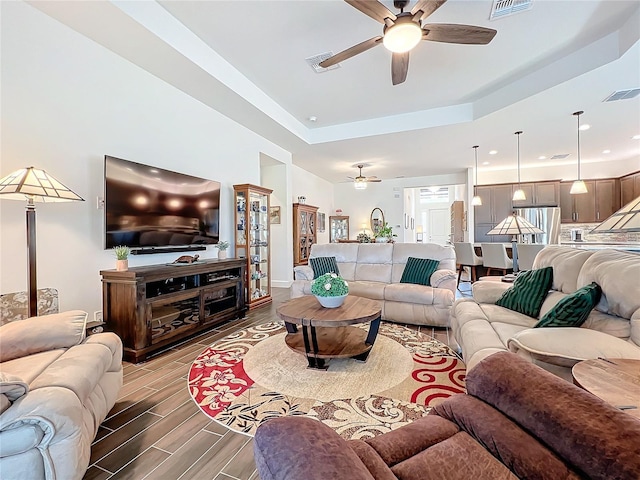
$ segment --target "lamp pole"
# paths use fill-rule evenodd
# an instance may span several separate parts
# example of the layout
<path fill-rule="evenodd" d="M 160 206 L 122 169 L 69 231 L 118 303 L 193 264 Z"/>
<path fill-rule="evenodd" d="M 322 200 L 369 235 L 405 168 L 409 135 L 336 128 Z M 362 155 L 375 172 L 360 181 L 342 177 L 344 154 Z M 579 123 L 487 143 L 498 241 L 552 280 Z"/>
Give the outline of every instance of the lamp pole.
<path fill-rule="evenodd" d="M 27 198 L 26 217 L 27 238 L 28 258 L 28 292 L 29 300 L 28 317 L 37 316 L 37 280 L 36 257 L 36 215 L 34 197 L 30 194 Z"/>

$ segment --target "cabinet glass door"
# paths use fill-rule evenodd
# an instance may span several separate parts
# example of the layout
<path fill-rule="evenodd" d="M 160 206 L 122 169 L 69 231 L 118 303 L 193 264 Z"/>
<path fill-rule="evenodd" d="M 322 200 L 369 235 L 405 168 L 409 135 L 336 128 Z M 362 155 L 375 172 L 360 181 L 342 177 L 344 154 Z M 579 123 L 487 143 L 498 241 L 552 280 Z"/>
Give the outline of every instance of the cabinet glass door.
<path fill-rule="evenodd" d="M 249 245 L 250 257 L 249 280 L 249 290 L 250 300 L 254 301 L 269 295 L 270 290 L 269 285 L 269 240 L 268 236 L 269 230 L 268 219 L 268 196 L 259 193 L 250 192 L 250 210 L 249 214 L 250 218 Z"/>

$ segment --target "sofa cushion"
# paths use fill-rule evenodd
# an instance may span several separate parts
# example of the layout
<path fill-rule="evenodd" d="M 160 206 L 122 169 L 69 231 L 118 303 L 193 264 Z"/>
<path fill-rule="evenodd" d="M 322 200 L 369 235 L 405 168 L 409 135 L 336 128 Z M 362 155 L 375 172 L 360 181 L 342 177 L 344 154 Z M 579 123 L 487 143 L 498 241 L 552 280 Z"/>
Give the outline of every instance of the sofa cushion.
<path fill-rule="evenodd" d="M 591 311 L 599 301 L 601 293 L 601 288 L 594 281 L 592 283 L 577 290 L 573 293 L 560 300 L 550 311 L 546 313 L 533 328 L 548 327 L 576 327 L 580 326 L 585 322 Z"/>
<path fill-rule="evenodd" d="M 327 273 L 334 273 L 340 275 L 340 272 L 336 260 L 336 256 L 330 257 L 315 257 L 309 258 L 309 263 L 312 269 L 314 274 L 313 278 L 315 279 Z"/>
<path fill-rule="evenodd" d="M 45 433 L 37 423 L 29 424 L 27 419 L 22 425 L 16 425 L 16 428 L 6 429 L 0 432 L 0 457 L 7 457 L 20 454 L 36 448 L 41 444 Z"/>
<path fill-rule="evenodd" d="M 526 329 L 514 335 L 508 342 L 509 351 L 516 353 L 521 349 L 529 353 L 531 357 L 551 364 L 566 367 L 571 367 L 579 361 L 601 357 L 618 358 L 640 359 L 640 349 L 629 342 L 604 333 L 583 328 L 569 327 Z"/>
<path fill-rule="evenodd" d="M 430 280 L 432 274 L 438 269 L 439 261 L 437 260 L 422 258 L 409 257 L 406 264 L 401 278 L 400 283 L 405 283 L 429 286 L 431 285 Z"/>
<path fill-rule="evenodd" d="M 524 314 L 517 312 L 492 304 L 480 304 L 480 306 L 489 323 L 500 323 L 517 325 L 529 328 L 533 327 L 536 323 L 536 319 Z"/>
<path fill-rule="evenodd" d="M 505 291 L 495 304 L 521 313 L 532 317 L 537 317 L 543 302 L 551 286 L 553 279 L 553 268 L 549 267 L 524 272 L 517 276 L 515 281 L 512 287 Z"/>
<path fill-rule="evenodd" d="M 375 300 L 385 300 L 385 288 L 389 285 L 383 282 L 363 281 L 353 281 L 349 283 L 349 294 Z"/>
<path fill-rule="evenodd" d="M 82 342 L 85 338 L 87 313 L 78 310 L 32 318 L 15 322 L 11 322 L 0 327 L 0 363 L 35 353 L 62 348 L 67 348 Z"/>
<path fill-rule="evenodd" d="M 0 393 L 6 396 L 9 401 L 13 402 L 28 392 L 29 388 L 28 384 L 21 378 L 15 375 L 5 373 L 0 371 Z"/>
<path fill-rule="evenodd" d="M 430 305 L 434 304 L 434 297 L 435 293 L 434 288 L 423 285 L 415 284 L 392 284 L 387 285 L 384 291 L 384 299 L 388 301 L 403 302 L 413 304 Z"/>
<path fill-rule="evenodd" d="M 574 292 L 578 287 L 578 275 L 584 264 L 587 259 L 594 254 L 594 251 L 563 247 L 561 246 L 547 246 L 537 254 L 534 260 L 533 269 L 539 269 L 545 267 L 553 267 L 554 271 L 552 289 L 568 294 Z M 598 282 L 602 287 L 602 283 Z"/>

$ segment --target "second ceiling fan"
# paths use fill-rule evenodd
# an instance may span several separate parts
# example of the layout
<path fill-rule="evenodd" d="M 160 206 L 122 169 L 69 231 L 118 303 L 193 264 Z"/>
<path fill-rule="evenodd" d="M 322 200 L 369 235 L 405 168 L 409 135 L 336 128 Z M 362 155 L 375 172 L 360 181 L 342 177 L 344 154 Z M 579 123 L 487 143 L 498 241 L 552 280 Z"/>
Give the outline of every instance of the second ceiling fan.
<path fill-rule="evenodd" d="M 496 34 L 497 30 L 477 26 L 454 24 L 422 24 L 421 22 L 443 5 L 447 0 L 421 0 L 417 2 L 410 12 L 403 12 L 410 0 L 394 0 L 394 6 L 400 10 L 399 14 L 394 14 L 381 3 L 376 0 L 344 0 L 350 5 L 384 25 L 382 36 L 377 36 L 347 49 L 319 63 L 320 67 L 327 68 L 372 48 L 381 43 L 393 53 L 392 60 L 392 84 L 396 85 L 404 82 L 407 76 L 409 61 L 409 52 L 422 40 L 450 43 L 483 45 L 489 43 Z"/>

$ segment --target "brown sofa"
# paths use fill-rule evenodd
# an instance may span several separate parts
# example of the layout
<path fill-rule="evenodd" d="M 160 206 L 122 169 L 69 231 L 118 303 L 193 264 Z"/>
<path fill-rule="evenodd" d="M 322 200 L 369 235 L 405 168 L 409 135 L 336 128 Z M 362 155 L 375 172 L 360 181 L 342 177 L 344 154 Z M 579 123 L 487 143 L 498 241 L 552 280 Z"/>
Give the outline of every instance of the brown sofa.
<path fill-rule="evenodd" d="M 364 480 L 437 480 L 460 479 L 489 480 L 518 478 L 560 480 L 585 478 L 600 479 L 636 480 L 640 478 L 640 421 L 571 384 L 509 352 L 493 354 L 479 363 L 469 374 L 467 381 L 468 394 L 455 395 L 434 408 L 429 415 L 396 430 L 370 439 L 346 441 L 331 429 L 318 421 L 303 417 L 286 417 L 270 420 L 257 429 L 254 445 L 255 457 L 261 480 L 318 480 L 337 479 Z"/>

